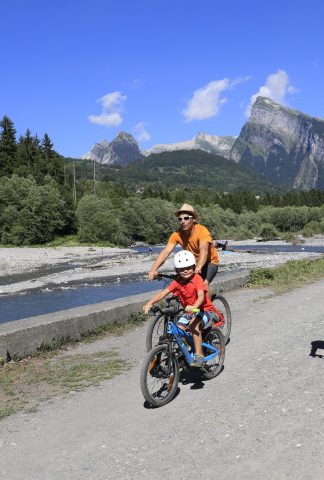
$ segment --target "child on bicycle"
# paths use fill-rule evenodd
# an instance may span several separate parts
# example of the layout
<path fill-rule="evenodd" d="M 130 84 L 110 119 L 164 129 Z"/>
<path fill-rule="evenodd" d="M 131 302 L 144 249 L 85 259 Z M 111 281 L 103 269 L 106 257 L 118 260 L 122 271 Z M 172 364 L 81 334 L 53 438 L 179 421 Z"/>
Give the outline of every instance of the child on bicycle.
<path fill-rule="evenodd" d="M 156 295 L 144 305 L 143 310 L 147 314 L 153 305 L 164 298 L 171 292 L 179 298 L 184 308 L 186 313 L 178 320 L 177 325 L 184 330 L 189 328 L 192 334 L 195 348 L 195 356 L 191 366 L 200 367 L 204 366 L 204 356 L 202 348 L 202 329 L 212 323 L 212 318 L 213 306 L 207 294 L 208 289 L 200 275 L 195 273 L 196 260 L 194 255 L 190 251 L 182 250 L 175 254 L 174 259 L 174 266 L 178 276 L 174 281 L 162 291 Z M 195 309 L 200 309 L 200 313 L 195 314 L 191 312 Z"/>

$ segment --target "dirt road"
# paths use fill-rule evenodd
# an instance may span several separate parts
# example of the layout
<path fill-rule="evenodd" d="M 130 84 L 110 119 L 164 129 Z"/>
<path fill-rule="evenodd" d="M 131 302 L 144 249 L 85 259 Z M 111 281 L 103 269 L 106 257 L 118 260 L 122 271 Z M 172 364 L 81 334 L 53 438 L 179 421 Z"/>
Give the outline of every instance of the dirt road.
<path fill-rule="evenodd" d="M 323 412 L 324 384 L 323 380 L 324 358 L 309 356 L 312 341 L 324 341 L 323 280 L 281 296 L 269 296 L 270 291 L 238 291 L 228 294 L 233 313 L 232 339 L 227 348 L 224 372 L 216 379 L 202 383 L 195 381 L 181 384 L 178 396 L 168 405 L 159 409 L 145 408 L 139 385 L 139 371 L 144 352 L 145 326 L 122 337 L 101 340 L 90 345 L 79 345 L 77 352 L 121 347 L 135 365 L 127 373 L 80 393 L 73 392 L 66 398 L 58 398 L 41 406 L 37 412 L 13 415 L 0 422 L 0 477 L 10 480 L 89 480 L 190 479 L 196 476 L 205 480 L 254 480 L 309 479 L 322 478 L 324 467 L 324 416 Z"/>

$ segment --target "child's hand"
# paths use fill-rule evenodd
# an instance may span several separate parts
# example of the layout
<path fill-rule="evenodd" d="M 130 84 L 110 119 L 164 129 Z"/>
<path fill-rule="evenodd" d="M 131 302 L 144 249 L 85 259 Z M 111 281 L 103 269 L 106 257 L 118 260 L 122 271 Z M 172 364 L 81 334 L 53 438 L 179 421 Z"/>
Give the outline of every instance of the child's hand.
<path fill-rule="evenodd" d="M 191 314 L 193 307 L 192 305 L 187 305 L 185 308 L 185 310 L 186 312 L 190 312 Z"/>
<path fill-rule="evenodd" d="M 152 306 L 152 304 L 148 303 L 143 306 L 143 310 L 145 314 L 148 314 Z"/>

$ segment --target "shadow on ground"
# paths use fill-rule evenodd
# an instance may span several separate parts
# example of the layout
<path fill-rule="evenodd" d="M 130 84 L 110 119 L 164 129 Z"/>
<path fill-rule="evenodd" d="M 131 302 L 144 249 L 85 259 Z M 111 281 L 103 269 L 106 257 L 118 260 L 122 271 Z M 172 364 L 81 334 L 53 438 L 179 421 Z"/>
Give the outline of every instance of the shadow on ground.
<path fill-rule="evenodd" d="M 313 357 L 324 358 L 324 341 L 322 340 L 318 340 L 311 342 L 311 350 L 309 355 Z M 316 352 L 319 350 L 323 350 L 323 352 L 319 353 Z"/>

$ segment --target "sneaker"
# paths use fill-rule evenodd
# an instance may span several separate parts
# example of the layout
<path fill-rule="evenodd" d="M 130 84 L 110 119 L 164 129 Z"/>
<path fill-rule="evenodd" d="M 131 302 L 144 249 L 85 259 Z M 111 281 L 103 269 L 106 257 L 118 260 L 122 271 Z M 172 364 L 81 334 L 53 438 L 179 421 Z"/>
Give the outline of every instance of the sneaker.
<path fill-rule="evenodd" d="M 203 367 L 205 363 L 204 356 L 195 354 L 194 359 L 190 365 L 192 367 L 202 368 Z"/>

